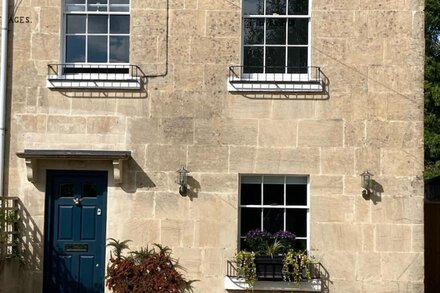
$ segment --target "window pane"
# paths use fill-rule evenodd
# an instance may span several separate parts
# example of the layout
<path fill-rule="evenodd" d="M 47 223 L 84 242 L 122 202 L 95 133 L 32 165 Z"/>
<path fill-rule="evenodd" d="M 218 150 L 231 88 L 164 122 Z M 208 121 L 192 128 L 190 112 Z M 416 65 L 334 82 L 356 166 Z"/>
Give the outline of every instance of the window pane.
<path fill-rule="evenodd" d="M 88 22 L 88 32 L 91 33 L 107 33 L 108 31 L 108 16 L 106 15 L 89 15 Z"/>
<path fill-rule="evenodd" d="M 264 20 L 262 19 L 244 19 L 244 44 L 263 44 L 264 42 Z"/>
<path fill-rule="evenodd" d="M 76 62 L 85 62 L 85 37 L 83 36 L 66 36 L 66 61 L 67 63 Z"/>
<path fill-rule="evenodd" d="M 261 229 L 261 209 L 259 208 L 242 208 L 241 211 L 241 236 L 245 236 L 248 231 L 256 229 Z"/>
<path fill-rule="evenodd" d="M 107 0 L 88 0 L 88 11 L 107 11 Z"/>
<path fill-rule="evenodd" d="M 290 19 L 289 22 L 288 33 L 289 45 L 307 45 L 308 43 L 308 24 L 309 20 L 307 19 Z"/>
<path fill-rule="evenodd" d="M 266 24 L 266 44 L 270 44 L 285 45 L 286 43 L 286 19 L 267 19 Z"/>
<path fill-rule="evenodd" d="M 264 0 L 244 0 L 243 5 L 243 11 L 244 15 L 260 15 L 264 14 Z"/>
<path fill-rule="evenodd" d="M 266 15 L 285 15 L 286 13 L 286 1 L 284 0 L 267 0 L 266 5 L 267 5 L 266 10 Z"/>
<path fill-rule="evenodd" d="M 244 65 L 243 72 L 246 73 L 263 73 L 263 47 L 244 47 Z"/>
<path fill-rule="evenodd" d="M 66 32 L 67 34 L 84 33 L 86 32 L 86 16 L 84 15 L 67 15 L 66 18 Z"/>
<path fill-rule="evenodd" d="M 70 183 L 66 183 L 64 184 L 60 184 L 59 196 L 62 197 L 72 197 L 74 194 L 74 185 Z"/>
<path fill-rule="evenodd" d="M 267 47 L 266 50 L 266 72 L 269 73 L 284 73 L 285 71 L 285 48 L 283 47 Z"/>
<path fill-rule="evenodd" d="M 129 61 L 129 37 L 127 36 L 114 36 L 110 37 L 110 62 L 117 63 L 128 63 Z"/>
<path fill-rule="evenodd" d="M 97 197 L 97 191 L 96 184 L 92 183 L 86 183 L 82 185 L 82 197 Z"/>
<path fill-rule="evenodd" d="M 115 11 L 128 12 L 129 10 L 129 0 L 110 0 L 110 11 Z"/>
<path fill-rule="evenodd" d="M 284 230 L 284 209 L 263 209 L 263 229 L 272 233 L 274 233 L 281 230 Z"/>
<path fill-rule="evenodd" d="M 131 2 L 128 0 L 110 0 L 110 4 L 127 4 L 127 5 Z"/>
<path fill-rule="evenodd" d="M 294 250 L 299 251 L 303 251 L 307 249 L 307 246 L 306 239 L 295 239 L 294 244 Z"/>
<path fill-rule="evenodd" d="M 241 187 L 241 205 L 261 205 L 261 184 L 242 184 Z"/>
<path fill-rule="evenodd" d="M 88 39 L 88 62 L 107 62 L 107 37 L 105 36 L 89 36 Z"/>
<path fill-rule="evenodd" d="M 110 16 L 110 33 L 113 34 L 129 34 L 130 30 L 130 18 L 127 14 L 127 16 L 119 16 L 114 15 Z"/>
<path fill-rule="evenodd" d="M 85 5 L 66 5 L 66 11 L 85 11 Z"/>
<path fill-rule="evenodd" d="M 291 73 L 307 73 L 308 59 L 307 53 L 308 49 L 307 47 L 297 47 L 293 48 L 289 48 L 288 51 L 288 67 L 289 65 L 288 72 Z"/>
<path fill-rule="evenodd" d="M 289 205 L 307 205 L 307 186 L 305 185 L 286 185 L 286 204 Z"/>
<path fill-rule="evenodd" d="M 263 189 L 263 193 L 264 205 L 284 205 L 284 185 L 280 184 L 264 184 Z"/>
<path fill-rule="evenodd" d="M 291 15 L 308 15 L 308 0 L 291 0 L 289 1 L 288 14 Z"/>
<path fill-rule="evenodd" d="M 301 237 L 306 237 L 307 235 L 307 210 L 305 209 L 287 209 L 286 214 L 286 230 L 293 232 L 296 236 Z"/>
<path fill-rule="evenodd" d="M 85 4 L 85 0 L 65 0 L 66 2 L 64 3 L 69 4 Z"/>

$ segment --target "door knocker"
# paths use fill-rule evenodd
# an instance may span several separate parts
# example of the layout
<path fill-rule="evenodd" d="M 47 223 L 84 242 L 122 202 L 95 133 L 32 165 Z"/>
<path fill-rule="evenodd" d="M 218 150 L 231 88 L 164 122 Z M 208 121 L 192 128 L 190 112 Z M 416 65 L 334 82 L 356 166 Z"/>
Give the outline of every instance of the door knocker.
<path fill-rule="evenodd" d="M 81 200 L 83 199 L 77 198 L 73 198 L 73 201 L 75 205 L 80 205 L 81 204 Z"/>

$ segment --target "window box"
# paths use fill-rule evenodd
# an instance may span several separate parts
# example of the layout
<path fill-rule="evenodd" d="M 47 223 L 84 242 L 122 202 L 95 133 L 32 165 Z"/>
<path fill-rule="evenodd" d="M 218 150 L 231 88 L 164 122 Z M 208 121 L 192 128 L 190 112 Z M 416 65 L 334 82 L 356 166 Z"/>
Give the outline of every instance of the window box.
<path fill-rule="evenodd" d="M 257 255 L 255 258 L 256 271 L 258 280 L 262 280 L 279 281 L 283 280 L 282 270 L 283 266 L 283 256 L 274 256 L 272 257 L 268 255 Z"/>
<path fill-rule="evenodd" d="M 142 90 L 145 76 L 140 68 L 135 65 L 130 65 L 76 64 L 49 64 L 48 66 L 47 87 L 51 89 L 83 89 L 100 90 L 104 89 L 113 90 Z"/>
<path fill-rule="evenodd" d="M 304 93 L 325 94 L 328 90 L 328 79 L 319 67 L 318 67 L 286 68 L 285 73 L 249 73 L 249 67 L 239 66 L 232 66 L 229 68 L 228 85 L 228 90 L 231 92 L 246 93 L 265 93 L 269 92 L 274 93 Z"/>

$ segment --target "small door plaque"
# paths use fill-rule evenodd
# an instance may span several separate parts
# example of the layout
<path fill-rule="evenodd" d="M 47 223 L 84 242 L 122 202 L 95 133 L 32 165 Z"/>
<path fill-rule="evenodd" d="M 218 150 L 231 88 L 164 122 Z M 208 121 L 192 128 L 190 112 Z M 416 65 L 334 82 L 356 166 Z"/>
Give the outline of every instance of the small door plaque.
<path fill-rule="evenodd" d="M 64 247 L 64 251 L 67 252 L 87 252 L 88 250 L 88 244 L 78 243 L 72 243 L 70 244 L 65 244 Z"/>

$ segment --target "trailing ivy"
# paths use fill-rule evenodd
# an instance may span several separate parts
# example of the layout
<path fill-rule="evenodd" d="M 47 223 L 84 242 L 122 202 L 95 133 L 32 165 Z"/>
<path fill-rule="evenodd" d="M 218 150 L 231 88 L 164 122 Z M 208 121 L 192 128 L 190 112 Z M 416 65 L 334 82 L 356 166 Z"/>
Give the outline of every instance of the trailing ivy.
<path fill-rule="evenodd" d="M 238 276 L 243 277 L 248 285 L 252 288 L 257 280 L 257 279 L 255 259 L 255 253 L 253 252 L 244 251 L 240 251 L 235 254 L 235 262 L 237 266 L 237 272 Z"/>

